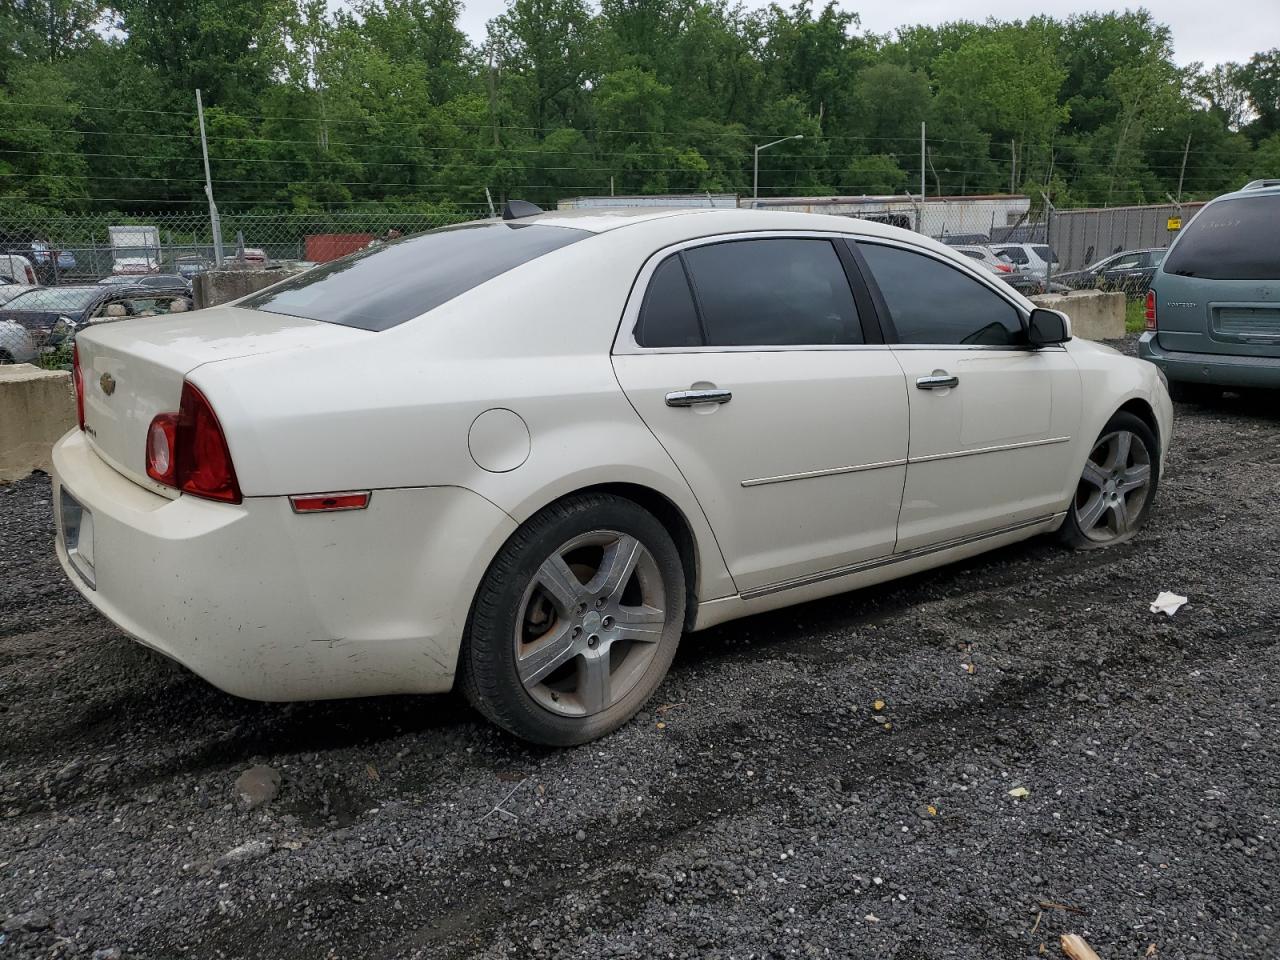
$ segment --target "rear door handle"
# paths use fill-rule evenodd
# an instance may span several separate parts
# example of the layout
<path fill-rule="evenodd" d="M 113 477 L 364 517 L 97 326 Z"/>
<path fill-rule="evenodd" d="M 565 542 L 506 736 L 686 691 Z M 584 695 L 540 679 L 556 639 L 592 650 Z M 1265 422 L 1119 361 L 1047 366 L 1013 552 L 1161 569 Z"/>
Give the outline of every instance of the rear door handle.
<path fill-rule="evenodd" d="M 932 375 L 921 377 L 916 380 L 917 389 L 930 390 L 958 387 L 959 377 L 941 371 Z"/>
<path fill-rule="evenodd" d="M 665 399 L 666 404 L 671 407 L 688 407 L 704 403 L 724 404 L 729 402 L 732 398 L 732 392 L 728 390 L 712 389 L 690 390 L 676 391 L 666 394 Z"/>

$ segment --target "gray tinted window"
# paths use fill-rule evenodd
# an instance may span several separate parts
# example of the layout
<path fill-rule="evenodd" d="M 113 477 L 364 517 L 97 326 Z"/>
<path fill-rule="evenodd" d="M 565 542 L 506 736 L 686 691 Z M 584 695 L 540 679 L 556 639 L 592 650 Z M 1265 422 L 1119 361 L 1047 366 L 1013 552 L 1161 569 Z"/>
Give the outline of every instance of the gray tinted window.
<path fill-rule="evenodd" d="M 735 241 L 694 248 L 685 253 L 701 312 L 708 346 L 758 346 L 856 344 L 864 342 L 849 283 L 832 242 L 820 239 L 779 238 Z"/>
<path fill-rule="evenodd" d="M 654 273 L 649 283 L 636 331 L 636 341 L 640 346 L 649 347 L 701 346 L 702 340 L 696 309 L 683 266 L 678 255 L 665 260 Z"/>
<path fill-rule="evenodd" d="M 1163 272 L 1185 276 L 1213 279 L 1280 280 L 1280 195 L 1270 194 L 1251 197 L 1239 197 L 1213 203 L 1205 207 L 1184 230 L 1164 260 Z"/>
<path fill-rule="evenodd" d="M 438 229 L 413 237 L 392 241 L 320 266 L 244 300 L 241 305 L 260 310 L 379 331 L 407 321 L 515 267 L 591 235 L 588 231 L 552 226 L 485 221 Z"/>
<path fill-rule="evenodd" d="M 1016 247 L 1008 247 L 999 249 L 999 253 L 1004 256 L 1014 263 L 1021 265 L 1025 265 L 1030 262 L 1027 253 L 1022 248 Z"/>
<path fill-rule="evenodd" d="M 900 342 L 914 344 L 949 344 L 1016 345 L 1024 342 L 1020 315 L 1011 303 L 986 286 L 957 269 L 926 255 L 883 245 L 860 243 L 860 247 L 886 303 Z"/>

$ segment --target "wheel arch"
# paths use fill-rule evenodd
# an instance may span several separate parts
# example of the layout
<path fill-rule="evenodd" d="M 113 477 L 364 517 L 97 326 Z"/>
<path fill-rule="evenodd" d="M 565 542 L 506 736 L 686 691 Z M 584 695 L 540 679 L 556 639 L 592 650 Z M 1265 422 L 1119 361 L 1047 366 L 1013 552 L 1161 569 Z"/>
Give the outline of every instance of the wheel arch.
<path fill-rule="evenodd" d="M 1140 397 L 1133 397 L 1123 403 L 1115 412 L 1119 413 L 1124 412 L 1135 416 L 1140 420 L 1150 429 L 1160 448 L 1156 455 L 1159 456 L 1164 447 L 1165 440 L 1161 433 L 1160 426 L 1153 407 L 1144 399 Z"/>
<path fill-rule="evenodd" d="M 581 487 L 560 495 L 539 508 L 538 512 L 566 499 L 586 494 L 607 494 L 630 500 L 653 515 L 669 533 L 679 552 L 685 579 L 686 598 L 685 613 L 685 630 L 691 630 L 696 619 L 700 578 L 701 558 L 694 530 L 683 510 L 666 495 L 650 487 L 631 482 L 609 481 Z"/>

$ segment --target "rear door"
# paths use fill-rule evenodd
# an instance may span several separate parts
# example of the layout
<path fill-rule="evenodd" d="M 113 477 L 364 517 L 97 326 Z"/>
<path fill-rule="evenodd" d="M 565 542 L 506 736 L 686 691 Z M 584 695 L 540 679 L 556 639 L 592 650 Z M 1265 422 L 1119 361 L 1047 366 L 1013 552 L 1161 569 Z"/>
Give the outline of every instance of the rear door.
<path fill-rule="evenodd" d="M 903 372 L 882 340 L 865 289 L 849 285 L 857 270 L 843 240 L 813 233 L 718 237 L 659 252 L 641 272 L 615 345 L 614 366 L 628 399 L 671 456 L 704 509 L 739 591 L 747 593 L 834 574 L 839 568 L 892 553 L 907 456 L 908 409 Z"/>
<path fill-rule="evenodd" d="M 1172 351 L 1280 358 L 1280 227 L 1280 193 L 1230 197 L 1205 206 L 1177 238 L 1155 275 L 1159 344 L 1164 350 Z"/>
<path fill-rule="evenodd" d="M 1042 520 L 1062 509 L 1063 489 L 1072 469 L 1070 440 L 1079 427 L 1081 405 L 1079 373 L 1069 354 L 1060 346 L 1034 350 L 1026 346 L 1023 313 L 994 279 L 980 278 L 932 252 L 890 241 L 857 242 L 894 354 L 906 373 L 910 412 L 909 460 L 897 539 L 899 553 Z"/>

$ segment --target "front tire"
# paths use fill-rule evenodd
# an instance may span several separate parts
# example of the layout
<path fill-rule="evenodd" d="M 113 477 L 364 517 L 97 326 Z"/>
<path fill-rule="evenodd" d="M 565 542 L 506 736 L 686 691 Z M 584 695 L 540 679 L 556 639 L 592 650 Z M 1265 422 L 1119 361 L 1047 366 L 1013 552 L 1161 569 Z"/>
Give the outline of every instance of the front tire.
<path fill-rule="evenodd" d="M 1131 539 L 1145 524 L 1158 487 L 1160 462 L 1158 442 L 1150 427 L 1134 415 L 1123 411 L 1115 414 L 1106 424 L 1088 456 L 1060 534 L 1062 541 L 1076 549 L 1096 549 L 1115 545 Z"/>
<path fill-rule="evenodd" d="M 606 494 L 583 494 L 555 503 L 525 523 L 498 552 L 477 593 L 461 655 L 459 684 L 472 705 L 495 724 L 524 739 L 553 747 L 585 743 L 618 728 L 636 713 L 665 677 L 681 637 L 685 610 L 685 578 L 679 552 L 664 525 L 633 501 Z"/>

